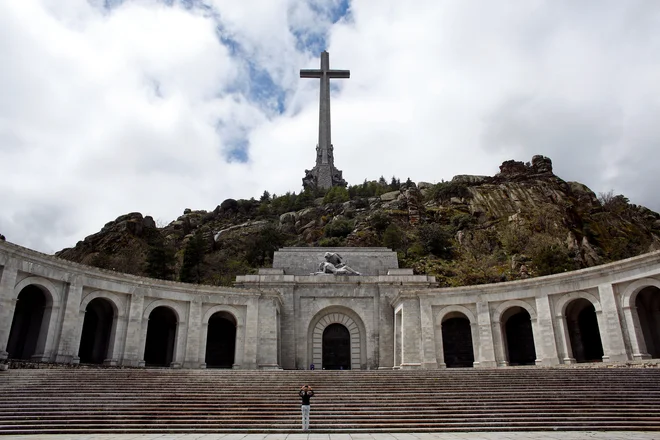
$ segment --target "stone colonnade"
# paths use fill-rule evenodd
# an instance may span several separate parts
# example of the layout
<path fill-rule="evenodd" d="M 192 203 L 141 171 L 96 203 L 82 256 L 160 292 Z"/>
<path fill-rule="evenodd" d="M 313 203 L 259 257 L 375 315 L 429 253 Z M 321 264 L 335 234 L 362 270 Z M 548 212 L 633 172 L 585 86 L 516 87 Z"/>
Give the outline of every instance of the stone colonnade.
<path fill-rule="evenodd" d="M 660 357 L 660 252 L 654 252 L 626 260 L 588 269 L 545 277 L 505 283 L 457 288 L 413 290 L 402 291 L 391 301 L 395 311 L 395 368 L 444 368 L 450 363 L 444 357 L 451 354 L 444 345 L 450 338 L 445 331 L 450 319 L 457 318 L 464 322 L 462 338 L 471 352 L 466 357 L 474 367 L 492 367 L 527 364 L 548 366 L 581 362 L 614 362 L 640 360 Z M 513 317 L 520 317 L 525 326 L 508 326 Z M 527 362 L 521 362 L 516 349 L 527 350 Z M 526 346 L 513 348 L 526 338 Z"/>
<path fill-rule="evenodd" d="M 352 369 L 439 368 L 460 366 L 493 367 L 512 365 L 552 365 L 594 361 L 608 362 L 660 358 L 660 251 L 598 267 L 546 277 L 499 284 L 439 289 L 432 277 L 414 275 L 408 270 L 395 268 L 380 275 L 358 277 L 287 275 L 281 270 L 270 269 L 237 278 L 237 288 L 200 286 L 149 279 L 97 269 L 48 256 L 5 242 L 0 242 L 0 359 L 17 356 L 38 361 L 74 363 L 84 359 L 99 359 L 107 365 L 146 366 L 157 364 L 183 368 L 202 368 L 216 366 L 250 369 L 306 369 L 312 364 L 324 368 L 327 329 L 342 330 L 346 334 L 344 366 Z M 225 331 L 232 331 L 227 341 L 221 338 Z"/>
<path fill-rule="evenodd" d="M 23 345 L 29 345 L 29 353 L 24 359 L 47 362 L 77 363 L 84 345 L 81 341 L 86 314 L 90 313 L 89 304 L 96 301 L 107 305 L 108 319 L 107 341 L 103 348 L 103 363 L 107 365 L 145 366 L 149 323 L 157 309 L 171 315 L 173 328 L 169 342 L 167 365 L 176 368 L 206 368 L 206 359 L 208 327 L 212 317 L 222 315 L 235 327 L 235 336 L 231 343 L 235 350 L 230 355 L 233 368 L 255 369 L 275 366 L 279 363 L 276 350 L 258 349 L 260 345 L 271 346 L 272 335 L 278 335 L 277 323 L 280 306 L 279 294 L 270 292 L 194 285 L 149 279 L 89 267 L 45 255 L 5 242 L 0 242 L 0 359 L 17 356 L 7 351 L 12 344 L 9 334 L 23 331 L 23 335 L 11 336 Z M 18 306 L 23 296 L 28 294 L 44 297 L 42 303 L 37 303 L 36 309 L 24 313 Z M 22 328 L 14 320 L 23 320 Z M 154 338 L 160 337 L 155 331 Z"/>

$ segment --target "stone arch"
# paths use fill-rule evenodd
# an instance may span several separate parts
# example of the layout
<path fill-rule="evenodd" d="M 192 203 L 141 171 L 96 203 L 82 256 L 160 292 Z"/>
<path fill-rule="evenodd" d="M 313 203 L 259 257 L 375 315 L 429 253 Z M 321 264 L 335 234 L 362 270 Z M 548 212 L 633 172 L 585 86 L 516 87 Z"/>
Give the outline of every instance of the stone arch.
<path fill-rule="evenodd" d="M 51 281 L 45 278 L 37 276 L 30 276 L 17 283 L 14 289 L 14 299 L 16 299 L 22 290 L 29 285 L 39 286 L 46 295 L 48 300 L 50 301 L 50 305 L 55 308 L 59 308 L 61 304 L 61 299 L 56 287 Z"/>
<path fill-rule="evenodd" d="M 113 346 L 113 337 L 116 333 L 117 313 L 117 309 L 116 305 L 112 300 L 102 296 L 98 296 L 87 301 L 84 309 L 81 314 L 82 318 L 80 334 L 81 334 L 78 355 L 81 363 L 101 364 L 112 358 Z"/>
<path fill-rule="evenodd" d="M 48 279 L 37 276 L 30 276 L 18 282 L 14 287 L 13 298 L 17 302 L 14 310 L 7 347 L 8 354 L 13 357 L 12 352 L 19 353 L 19 357 L 38 361 L 50 361 L 55 342 L 57 324 L 59 320 L 61 301 L 61 297 L 55 285 Z M 29 301 L 36 300 L 32 306 L 28 305 L 25 308 L 21 306 L 19 297 L 24 291 Z M 43 302 L 38 297 L 39 295 L 43 296 Z M 32 288 L 36 290 L 29 293 Z"/>
<path fill-rule="evenodd" d="M 147 355 L 158 350 L 148 349 L 147 344 L 149 341 L 150 332 L 155 335 L 158 333 L 149 331 L 151 314 L 160 307 L 167 309 L 173 314 L 175 322 L 173 323 L 165 319 L 164 325 L 167 327 L 168 339 L 166 343 L 160 342 L 161 347 L 165 352 L 163 359 L 159 354 L 157 365 L 167 366 L 168 360 L 172 361 L 168 363 L 173 367 L 180 367 L 182 364 L 185 344 L 186 322 L 181 318 L 185 316 L 185 311 L 182 304 L 171 300 L 164 300 L 163 299 L 153 301 L 145 307 L 143 314 L 143 319 L 141 345 L 141 364 L 145 364 L 149 363 L 146 357 L 151 357 Z M 167 312 L 158 312 L 165 314 Z"/>
<path fill-rule="evenodd" d="M 322 356 L 323 342 L 323 335 L 326 328 L 332 324 L 340 324 L 347 328 L 350 335 L 351 357 L 351 369 L 360 370 L 366 363 L 366 329 L 362 320 L 357 313 L 350 309 L 340 306 L 330 306 L 318 312 L 311 320 L 308 331 L 308 359 L 319 369 L 323 368 Z"/>
<path fill-rule="evenodd" d="M 93 300 L 97 298 L 102 298 L 108 300 L 113 307 L 114 312 L 116 316 L 122 318 L 126 316 L 126 311 L 124 302 L 120 296 L 114 293 L 101 290 L 96 290 L 89 293 L 82 298 L 79 310 L 82 313 L 84 313 L 88 304 Z"/>
<path fill-rule="evenodd" d="M 181 318 L 185 316 L 185 311 L 182 304 L 176 302 L 171 300 L 160 299 L 153 301 L 144 309 L 143 316 L 143 320 L 148 320 L 151 313 L 156 307 L 164 306 L 172 310 L 175 314 L 178 324 L 185 323 L 184 319 Z"/>
<path fill-rule="evenodd" d="M 582 291 L 565 294 L 556 303 L 556 320 L 560 334 L 565 363 L 592 361 L 602 361 L 603 347 L 601 332 L 605 327 L 602 316 L 602 308 L 599 300 L 592 294 Z"/>
<path fill-rule="evenodd" d="M 233 368 L 235 363 L 236 353 L 236 338 L 238 321 L 233 314 L 224 310 L 216 312 L 210 316 L 205 327 L 207 335 L 207 341 L 205 349 L 205 363 L 207 367 L 226 368 Z"/>
<path fill-rule="evenodd" d="M 571 302 L 576 299 L 582 298 L 587 300 L 592 303 L 597 314 L 602 313 L 602 308 L 599 300 L 593 295 L 587 292 L 581 291 L 573 292 L 561 296 L 557 302 L 555 308 L 556 312 L 556 316 L 560 317 L 564 317 L 567 305 Z"/>
<path fill-rule="evenodd" d="M 464 306 L 458 305 L 451 305 L 442 308 L 435 316 L 434 334 L 437 365 L 442 368 L 447 367 L 473 367 L 478 355 L 478 346 L 477 323 L 476 318 L 471 310 Z M 469 328 L 465 326 L 465 322 L 460 322 L 461 317 L 467 320 Z M 449 324 L 444 324 L 447 320 Z M 466 329 L 468 333 L 466 336 Z"/>
<path fill-rule="evenodd" d="M 500 323 L 503 314 L 509 309 L 513 307 L 520 307 L 526 310 L 530 314 L 530 319 L 535 321 L 537 318 L 535 309 L 528 303 L 524 301 L 520 300 L 510 300 L 506 301 L 498 306 L 493 315 L 493 322 Z"/>
<path fill-rule="evenodd" d="M 519 300 L 509 300 L 499 305 L 494 314 L 493 320 L 496 339 L 496 351 L 499 365 L 536 365 L 536 341 L 540 339 L 537 333 L 537 315 L 533 307 L 525 301 Z"/>
<path fill-rule="evenodd" d="M 242 314 L 235 308 L 229 305 L 217 305 L 210 308 L 204 315 L 202 321 L 203 324 L 208 324 L 209 319 L 216 313 L 221 312 L 226 312 L 233 316 L 236 321 L 237 326 L 244 326 L 243 318 Z"/>
<path fill-rule="evenodd" d="M 226 313 L 234 318 L 236 325 L 234 352 L 234 359 L 232 369 L 240 368 L 243 362 L 244 355 L 245 327 L 245 315 L 244 311 L 230 305 L 216 305 L 208 309 L 204 314 L 202 318 L 202 330 L 200 340 L 198 363 L 199 362 L 200 368 L 206 368 L 206 357 L 208 341 L 209 321 L 214 314 L 218 313 Z"/>
<path fill-rule="evenodd" d="M 621 296 L 621 306 L 627 333 L 627 338 L 632 354 L 633 359 L 647 359 L 660 357 L 660 315 L 657 293 L 651 293 L 654 288 L 660 291 L 660 281 L 653 278 L 644 278 L 635 281 L 625 288 Z"/>
<path fill-rule="evenodd" d="M 437 318 L 437 324 L 441 324 L 445 317 L 447 315 L 454 312 L 457 312 L 465 315 L 471 324 L 476 324 L 476 318 L 472 312 L 466 307 L 459 305 L 453 305 L 442 308 L 439 313 L 438 311 Z"/>

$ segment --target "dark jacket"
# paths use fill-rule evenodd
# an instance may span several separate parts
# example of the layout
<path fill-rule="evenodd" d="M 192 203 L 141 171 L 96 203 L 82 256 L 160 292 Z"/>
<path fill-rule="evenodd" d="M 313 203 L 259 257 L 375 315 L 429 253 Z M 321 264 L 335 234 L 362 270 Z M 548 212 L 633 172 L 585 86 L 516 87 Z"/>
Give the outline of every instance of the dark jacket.
<path fill-rule="evenodd" d="M 314 396 L 314 392 L 312 391 L 307 391 L 299 390 L 299 395 L 302 399 L 302 405 L 310 405 L 310 398 Z"/>

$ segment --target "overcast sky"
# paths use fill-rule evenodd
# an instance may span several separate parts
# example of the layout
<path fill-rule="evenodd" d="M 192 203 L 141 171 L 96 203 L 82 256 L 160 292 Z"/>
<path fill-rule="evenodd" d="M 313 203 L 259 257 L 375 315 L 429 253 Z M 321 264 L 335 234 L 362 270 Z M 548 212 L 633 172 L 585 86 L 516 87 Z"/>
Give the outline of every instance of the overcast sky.
<path fill-rule="evenodd" d="M 503 160 L 530 161 L 533 154 L 549 155 L 560 178 L 583 182 L 597 193 L 611 190 L 659 212 L 660 201 L 660 1 L 582 0 L 453 0 L 241 0 L 165 1 L 143 0 L 0 0 L 0 232 L 11 242 L 49 253 L 71 246 L 122 214 L 137 211 L 168 224 L 187 208 L 212 210 L 226 198 L 257 198 L 266 190 L 276 194 L 300 190 L 304 170 L 314 166 L 318 127 L 318 80 L 299 79 L 300 68 L 318 68 L 321 49 L 329 50 L 331 68 L 351 70 L 350 80 L 333 80 L 332 131 L 336 165 L 350 185 L 382 176 L 436 182 L 461 174 L 494 175 Z"/>

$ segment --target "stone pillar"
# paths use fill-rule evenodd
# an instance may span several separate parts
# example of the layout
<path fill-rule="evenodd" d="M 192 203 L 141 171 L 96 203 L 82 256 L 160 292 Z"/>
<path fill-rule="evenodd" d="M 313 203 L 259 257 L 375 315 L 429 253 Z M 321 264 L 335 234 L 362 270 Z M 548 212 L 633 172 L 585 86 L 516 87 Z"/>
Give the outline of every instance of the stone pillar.
<path fill-rule="evenodd" d="M 549 298 L 548 296 L 536 297 L 536 306 L 537 316 L 535 329 L 533 329 L 536 349 L 537 365 L 539 362 L 543 365 L 556 365 L 560 363 L 560 359 L 558 355 L 555 336 L 555 332 Z"/>
<path fill-rule="evenodd" d="M 446 364 L 444 360 L 444 345 L 442 331 L 442 322 L 436 325 L 434 321 L 433 325 L 434 331 L 435 344 L 436 354 L 435 352 L 436 358 L 437 368 L 446 368 Z"/>
<path fill-rule="evenodd" d="M 248 300 L 246 313 L 244 351 L 243 361 L 244 363 L 241 367 L 245 369 L 257 369 L 257 356 L 258 330 L 260 326 L 259 318 L 259 297 L 256 295 Z"/>
<path fill-rule="evenodd" d="M 390 304 L 390 299 L 378 285 L 379 293 L 375 299 L 375 305 L 377 312 L 377 321 L 379 330 L 378 347 L 379 356 L 378 359 L 378 369 L 391 369 L 394 365 L 394 326 L 394 314 L 392 306 Z"/>
<path fill-rule="evenodd" d="M 121 364 L 127 366 L 144 366 L 144 345 L 142 337 L 146 335 L 147 319 L 144 323 L 144 332 L 142 329 L 143 325 L 142 318 L 144 302 L 144 296 L 142 292 L 134 292 L 129 298 L 126 335 L 124 349 Z"/>
<path fill-rule="evenodd" d="M 474 367 L 493 367 L 497 366 L 494 349 L 492 326 L 488 301 L 480 300 L 476 302 L 477 314 L 478 336 L 478 356 L 475 358 Z"/>
<path fill-rule="evenodd" d="M 394 319 L 394 323 L 393 327 L 394 333 L 393 339 L 394 349 L 394 362 L 393 369 L 400 369 L 402 361 L 402 309 L 395 310 Z"/>
<path fill-rule="evenodd" d="M 648 351 L 639 319 L 637 308 L 635 306 L 623 305 L 623 313 L 625 320 L 631 347 L 632 356 L 634 360 L 641 360 L 650 359 L 651 356 Z"/>
<path fill-rule="evenodd" d="M 127 324 L 126 314 L 125 313 L 113 317 L 113 322 L 109 345 L 107 353 L 107 357 L 102 364 L 109 366 L 114 366 L 118 365 L 122 356 Z"/>
<path fill-rule="evenodd" d="M 59 327 L 58 323 L 60 316 L 60 306 L 51 304 L 45 307 L 41 326 L 36 346 L 35 353 L 31 358 L 32 361 L 41 362 L 48 362 L 53 361 L 55 356 L 53 354 L 57 349 L 56 345 L 57 333 Z"/>
<path fill-rule="evenodd" d="M 427 369 L 434 369 L 438 368 L 435 350 L 434 323 L 431 304 L 426 299 L 422 297 L 420 301 L 421 340 L 423 352 L 422 364 L 422 368 Z"/>
<path fill-rule="evenodd" d="M 206 326 L 202 326 L 202 304 L 200 298 L 196 298 L 189 303 L 188 324 L 186 351 L 183 366 L 186 368 L 200 368 L 205 359 L 199 362 L 201 347 L 200 341 L 202 338 L 202 329 L 208 330 L 208 323 Z"/>
<path fill-rule="evenodd" d="M 602 313 L 598 315 L 599 328 L 603 345 L 604 354 L 603 359 L 604 362 L 611 362 L 624 361 L 628 360 L 623 336 L 622 327 L 618 312 L 613 286 L 609 284 L 598 285 L 599 295 L 602 309 Z"/>
<path fill-rule="evenodd" d="M 563 362 L 565 364 L 572 364 L 576 363 L 576 359 L 572 356 L 572 350 L 569 333 L 568 332 L 568 324 L 566 318 L 559 312 L 555 317 L 555 326 L 557 330 L 557 334 L 559 343 L 559 357 Z"/>
<path fill-rule="evenodd" d="M 205 363 L 206 355 L 206 351 L 208 332 L 208 321 L 200 323 L 201 330 L 200 331 L 200 344 L 198 350 L 198 367 L 202 369 L 206 369 L 206 361 Z M 236 335 L 236 345 L 235 352 L 238 351 L 239 329 L 237 324 Z M 235 356 L 235 364 L 238 363 Z"/>
<path fill-rule="evenodd" d="M 78 355 L 84 315 L 80 313 L 80 307 L 82 296 L 83 285 L 81 276 L 74 276 L 68 285 L 66 291 L 66 296 L 63 301 L 64 313 L 60 339 L 55 358 L 55 362 L 66 363 L 78 363 L 79 359 Z"/>
<path fill-rule="evenodd" d="M 505 335 L 502 329 L 502 325 L 500 321 L 492 321 L 492 338 L 494 346 L 495 359 L 498 367 L 507 366 L 509 365 L 505 348 L 506 346 Z"/>
<path fill-rule="evenodd" d="M 421 367 L 421 360 L 422 356 L 421 351 L 421 323 L 419 298 L 405 298 L 402 302 L 402 356 L 401 369 L 417 369 Z"/>
<path fill-rule="evenodd" d="M 258 301 L 259 311 L 258 315 L 259 319 L 257 361 L 257 367 L 260 369 L 280 369 L 277 357 L 278 342 L 277 315 L 277 300 L 275 296 L 269 296 L 263 295 Z"/>
<path fill-rule="evenodd" d="M 14 267 L 14 260 L 9 259 L 0 273 L 0 360 L 8 358 L 7 346 L 17 299 L 14 296 L 14 289 L 18 272 L 16 267 Z"/>
<path fill-rule="evenodd" d="M 176 323 L 175 346 L 173 355 L 173 359 L 170 365 L 171 368 L 182 368 L 184 360 L 186 356 L 186 347 L 188 331 L 188 323 L 186 320 L 182 320 Z M 145 335 L 145 343 L 146 341 L 146 333 Z"/>

